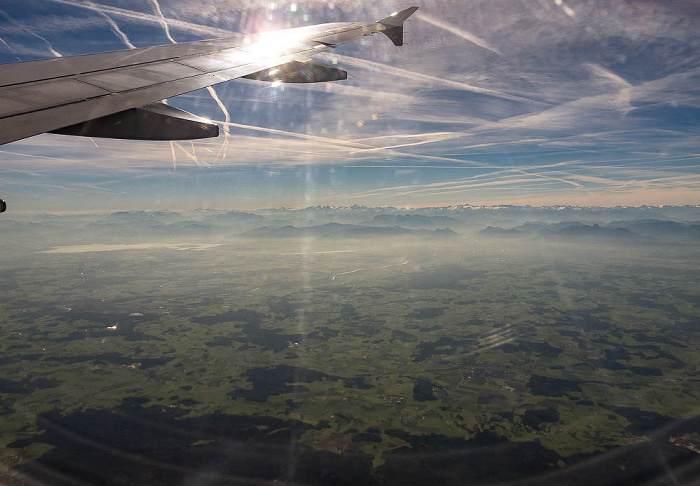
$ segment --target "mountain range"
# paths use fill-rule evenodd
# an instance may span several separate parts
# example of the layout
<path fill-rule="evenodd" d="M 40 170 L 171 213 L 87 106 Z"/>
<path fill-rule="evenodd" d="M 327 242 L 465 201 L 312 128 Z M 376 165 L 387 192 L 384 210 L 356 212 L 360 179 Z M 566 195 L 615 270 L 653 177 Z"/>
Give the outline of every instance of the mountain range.
<path fill-rule="evenodd" d="M 281 208 L 252 211 L 238 211 L 203 209 L 183 211 L 121 211 L 104 214 L 38 215 L 4 215 L 0 220 L 0 233 L 9 239 L 29 234 L 38 244 L 47 239 L 58 239 L 74 242 L 120 242 L 126 239 L 137 241 L 189 238 L 225 240 L 231 238 L 356 238 L 415 236 L 427 238 L 461 237 L 554 238 L 564 241 L 599 240 L 618 242 L 652 243 L 662 241 L 693 242 L 700 238 L 700 206 L 590 208 L 568 207 L 548 207 L 540 208 L 525 206 L 482 207 L 462 206 L 410 209 L 386 208 L 314 206 L 302 209 Z"/>

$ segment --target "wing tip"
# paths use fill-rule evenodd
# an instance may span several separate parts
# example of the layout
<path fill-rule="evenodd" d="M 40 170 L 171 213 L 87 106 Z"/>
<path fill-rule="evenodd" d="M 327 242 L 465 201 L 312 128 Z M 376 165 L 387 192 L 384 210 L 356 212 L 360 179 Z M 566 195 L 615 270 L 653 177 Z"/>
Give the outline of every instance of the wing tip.
<path fill-rule="evenodd" d="M 377 22 L 388 28 L 401 26 L 404 22 L 418 10 L 420 7 L 414 6 L 392 14 L 389 16 Z"/>
<path fill-rule="evenodd" d="M 404 22 L 420 8 L 414 6 L 392 14 L 388 17 L 377 22 L 382 28 L 379 30 L 393 42 L 395 46 L 404 46 Z"/>

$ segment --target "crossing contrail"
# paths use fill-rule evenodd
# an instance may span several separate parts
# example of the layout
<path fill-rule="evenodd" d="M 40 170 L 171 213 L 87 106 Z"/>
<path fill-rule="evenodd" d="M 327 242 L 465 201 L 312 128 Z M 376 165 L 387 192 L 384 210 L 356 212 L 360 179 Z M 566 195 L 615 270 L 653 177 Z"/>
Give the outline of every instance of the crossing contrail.
<path fill-rule="evenodd" d="M 106 20 L 112 29 L 115 34 L 120 38 L 129 49 L 136 49 L 136 46 L 131 43 L 127 35 L 122 31 L 114 20 L 97 5 L 92 2 L 87 2 L 86 6 L 100 15 Z"/>
<path fill-rule="evenodd" d="M 8 20 L 17 26 L 22 30 L 32 36 L 37 38 L 47 45 L 49 50 L 54 57 L 64 57 L 61 53 L 54 49 L 52 45 L 47 39 L 24 26 L 4 11 L 0 9 L 0 14 L 4 15 Z"/>

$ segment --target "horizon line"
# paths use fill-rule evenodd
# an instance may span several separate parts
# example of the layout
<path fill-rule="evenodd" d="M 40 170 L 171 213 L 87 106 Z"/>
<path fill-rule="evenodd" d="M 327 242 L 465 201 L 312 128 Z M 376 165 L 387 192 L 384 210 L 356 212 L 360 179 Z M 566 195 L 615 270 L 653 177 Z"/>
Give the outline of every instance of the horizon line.
<path fill-rule="evenodd" d="M 525 208 L 538 210 L 553 209 L 561 210 L 566 209 L 608 210 L 619 209 L 640 209 L 653 208 L 657 209 L 690 208 L 700 209 L 700 204 L 671 205 L 667 204 L 615 205 L 606 206 L 602 205 L 549 204 L 545 205 L 517 204 L 478 204 L 463 203 L 457 204 L 426 206 L 376 206 L 354 205 L 315 205 L 300 207 L 263 207 L 254 209 L 246 208 L 189 208 L 176 210 L 171 208 L 127 209 L 74 211 L 70 210 L 62 211 L 17 211 L 9 212 L 0 218 L 10 220 L 12 214 L 26 216 L 67 216 L 98 215 L 124 213 L 152 213 L 165 212 L 178 214 L 195 211 L 230 212 L 246 212 L 250 213 L 268 211 L 301 211 L 313 209 L 331 209 L 335 210 L 352 209 L 393 210 L 399 211 L 434 210 L 444 209 L 449 210 L 463 209 L 468 210 L 491 210 Z"/>

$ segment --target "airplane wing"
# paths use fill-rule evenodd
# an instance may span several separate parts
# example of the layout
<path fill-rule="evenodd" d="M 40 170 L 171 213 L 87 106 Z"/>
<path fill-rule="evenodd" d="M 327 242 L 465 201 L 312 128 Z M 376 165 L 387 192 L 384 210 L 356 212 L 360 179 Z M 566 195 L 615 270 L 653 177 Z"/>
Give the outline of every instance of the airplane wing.
<path fill-rule="evenodd" d="M 313 55 L 358 38 L 382 32 L 397 46 L 403 45 L 403 22 L 418 9 L 413 7 L 373 23 L 342 22 L 283 30 L 247 37 L 243 36 L 129 50 L 5 64 L 0 65 L 0 145 L 47 132 L 83 136 L 147 140 L 177 140 L 213 137 L 218 136 L 219 126 L 158 101 L 240 77 L 277 83 L 324 82 L 348 78 L 345 71 L 311 60 Z"/>

